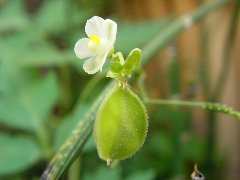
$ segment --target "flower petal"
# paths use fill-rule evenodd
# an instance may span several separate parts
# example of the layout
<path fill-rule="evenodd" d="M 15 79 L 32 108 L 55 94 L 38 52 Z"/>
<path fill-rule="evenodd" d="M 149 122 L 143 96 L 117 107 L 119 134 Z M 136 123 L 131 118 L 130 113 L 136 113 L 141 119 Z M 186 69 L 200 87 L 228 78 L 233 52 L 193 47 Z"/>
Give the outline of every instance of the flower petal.
<path fill-rule="evenodd" d="M 93 34 L 93 35 L 97 35 L 101 37 L 102 38 L 103 38 L 107 39 L 108 37 L 108 26 L 107 22 L 103 18 L 96 16 L 93 17 L 87 21 L 85 27 L 85 31 L 88 36 L 88 37 Z"/>
<path fill-rule="evenodd" d="M 103 56 L 101 62 L 100 67 L 100 71 L 102 71 L 102 69 L 107 58 L 109 52 L 107 52 L 104 56 L 104 58 Z"/>
<path fill-rule="evenodd" d="M 93 74 L 99 71 L 102 67 L 102 62 L 103 58 L 99 56 L 93 56 L 95 57 L 91 57 L 86 60 L 85 61 L 83 65 L 83 69 L 89 74 Z"/>
<path fill-rule="evenodd" d="M 83 38 L 79 40 L 78 40 L 76 44 L 75 43 L 74 51 L 77 57 L 81 59 L 86 58 L 93 56 L 95 55 L 90 51 L 88 47 L 89 39 L 87 38 Z"/>
<path fill-rule="evenodd" d="M 117 30 L 117 23 L 109 19 L 106 19 L 106 21 L 108 25 L 108 39 L 111 45 L 113 46 L 115 42 L 116 38 Z"/>

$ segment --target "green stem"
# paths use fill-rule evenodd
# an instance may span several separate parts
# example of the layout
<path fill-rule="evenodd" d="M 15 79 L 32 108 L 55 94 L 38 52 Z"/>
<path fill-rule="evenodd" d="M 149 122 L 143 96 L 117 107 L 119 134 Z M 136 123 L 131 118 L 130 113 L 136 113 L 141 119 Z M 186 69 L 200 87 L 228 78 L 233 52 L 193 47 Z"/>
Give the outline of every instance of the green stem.
<path fill-rule="evenodd" d="M 68 111 L 69 105 L 69 101 L 70 101 L 69 97 L 70 93 L 70 74 L 69 67 L 66 65 L 64 65 L 60 67 L 60 71 L 61 85 L 61 93 L 60 102 L 61 106 L 59 107 L 61 107 L 60 111 L 63 115 L 67 109 Z"/>
<path fill-rule="evenodd" d="M 74 129 L 71 134 L 70 136 L 58 151 L 56 155 L 55 155 L 50 163 L 47 168 L 42 175 L 40 179 L 42 180 L 46 180 L 59 179 L 62 174 L 72 163 L 82 150 L 83 146 L 90 135 L 92 131 L 93 125 L 94 119 L 95 121 L 95 116 L 96 110 L 104 97 L 113 85 L 115 81 L 111 81 L 103 91 L 98 97 L 91 108 L 89 110 Z"/>
<path fill-rule="evenodd" d="M 228 32 L 226 40 L 224 49 L 223 50 L 223 58 L 219 76 L 217 82 L 217 84 L 214 90 L 213 89 L 214 94 L 211 99 L 211 101 L 217 101 L 223 90 L 224 85 L 228 76 L 227 75 L 229 71 L 230 63 L 231 56 L 230 56 L 234 38 L 236 33 L 235 33 L 237 29 L 238 25 L 239 12 L 240 6 L 240 2 L 239 0 L 235 0 L 233 13 L 232 14 L 232 19 L 231 17 L 229 32 Z"/>
<path fill-rule="evenodd" d="M 201 55 L 202 53 L 200 64 L 200 77 L 203 88 L 203 92 L 206 99 L 208 99 L 210 96 L 210 89 L 208 65 L 209 59 L 209 53 L 208 38 L 209 40 L 208 33 L 208 28 L 207 28 L 205 23 L 205 19 L 204 18 L 201 22 Z"/>
<path fill-rule="evenodd" d="M 45 160 L 47 160 L 51 157 L 52 151 L 50 143 L 49 132 L 44 123 L 39 118 L 38 114 L 34 108 L 33 110 L 33 104 L 32 99 L 30 99 L 27 93 L 27 91 L 22 91 L 24 92 L 20 94 L 20 98 L 22 99 L 23 104 L 28 110 L 30 117 L 31 120 L 35 130 L 35 134 L 34 132 L 36 138 L 39 142 L 42 148 L 42 155 Z M 18 79 L 21 81 L 23 80 Z"/>
<path fill-rule="evenodd" d="M 188 101 L 176 100 L 160 99 L 152 99 L 147 98 L 144 102 L 148 104 L 166 105 L 181 106 L 187 106 L 196 107 L 205 108 L 205 103 L 203 102 L 196 102 Z"/>
<path fill-rule="evenodd" d="M 52 148 L 50 144 L 49 137 L 49 132 L 41 126 L 42 127 L 38 127 L 38 129 L 36 131 L 36 137 L 41 145 L 43 149 L 43 154 L 42 154 L 44 159 L 47 160 L 49 160 L 52 154 Z"/>
<path fill-rule="evenodd" d="M 148 104 L 166 105 L 177 106 L 182 106 L 197 107 L 209 110 L 211 111 L 220 112 L 227 114 L 237 119 L 238 120 L 240 120 L 240 112 L 234 110 L 230 107 L 220 103 L 213 103 L 209 102 L 193 101 L 176 100 L 162 99 L 152 99 L 147 96 L 147 93 L 144 87 L 144 73 L 142 73 L 142 74 L 138 80 L 138 84 L 140 92 L 142 96 L 144 102 Z"/>
<path fill-rule="evenodd" d="M 208 111 L 207 114 L 208 126 L 207 139 L 206 144 L 205 159 L 205 163 L 204 165 L 206 170 L 206 176 L 210 179 L 214 179 L 214 160 L 216 156 L 215 155 L 215 149 L 216 131 L 217 131 L 216 126 L 217 114 L 213 111 Z"/>
<path fill-rule="evenodd" d="M 79 180 L 80 178 L 81 161 L 81 156 L 79 156 L 73 163 L 69 169 L 68 174 L 68 179 L 71 180 Z"/>
<path fill-rule="evenodd" d="M 198 101 L 198 102 L 187 101 L 177 100 L 159 99 L 152 99 L 148 98 L 143 101 L 147 104 L 168 105 L 175 106 L 182 106 L 197 107 L 212 111 L 224 113 L 229 115 L 233 117 L 238 120 L 240 120 L 240 112 L 234 110 L 233 108 L 223 104 L 217 103 L 206 102 L 202 102 Z"/>
<path fill-rule="evenodd" d="M 147 101 L 145 100 L 148 99 L 148 94 L 146 90 L 144 85 L 145 83 L 144 84 L 145 77 L 146 75 L 144 71 L 141 71 L 140 74 L 139 78 L 137 80 L 138 87 L 141 95 L 143 99 L 143 101 Z"/>

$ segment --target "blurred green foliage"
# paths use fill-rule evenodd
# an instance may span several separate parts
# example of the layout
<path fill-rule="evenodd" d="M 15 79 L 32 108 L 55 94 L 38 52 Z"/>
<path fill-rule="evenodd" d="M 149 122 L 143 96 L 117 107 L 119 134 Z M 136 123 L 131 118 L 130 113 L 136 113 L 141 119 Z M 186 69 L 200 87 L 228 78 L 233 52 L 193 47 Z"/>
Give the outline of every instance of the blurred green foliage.
<path fill-rule="evenodd" d="M 87 19 L 94 15 L 99 14 L 109 1 L 105 0 L 98 1 L 94 0 L 85 1 L 71 0 L 42 0 L 38 1 L 24 0 L 2 0 L 0 4 L 0 135 L 0 179 L 33 179 L 40 176 L 53 154 L 61 145 L 79 120 L 88 110 L 97 94 L 107 82 L 100 77 L 97 84 L 86 94 L 86 88 L 96 80 L 82 71 L 82 61 L 77 59 L 74 54 L 73 49 L 75 42 L 81 37 L 86 36 L 84 32 L 84 25 Z M 117 164 L 112 168 L 107 167 L 98 157 L 92 138 L 87 142 L 82 156 L 80 173 L 84 180 L 93 179 L 97 180 L 104 179 L 148 180 L 155 179 L 167 179 L 179 176 L 189 177 L 189 169 L 196 161 L 200 164 L 204 161 L 203 152 L 204 147 L 202 140 L 190 135 L 190 123 L 191 115 L 190 111 L 174 108 L 163 108 L 149 107 L 150 127 L 146 142 L 142 149 L 132 158 Z M 117 21 L 119 29 L 117 37 L 116 48 L 126 54 L 132 49 L 137 47 L 141 48 L 163 28 L 169 23 L 170 18 L 149 22 L 125 22 Z M 176 58 L 169 68 L 169 77 L 171 81 L 171 91 L 173 95 L 179 93 Z M 85 98 L 80 96 L 85 92 Z M 34 4 L 31 2 L 39 2 Z"/>

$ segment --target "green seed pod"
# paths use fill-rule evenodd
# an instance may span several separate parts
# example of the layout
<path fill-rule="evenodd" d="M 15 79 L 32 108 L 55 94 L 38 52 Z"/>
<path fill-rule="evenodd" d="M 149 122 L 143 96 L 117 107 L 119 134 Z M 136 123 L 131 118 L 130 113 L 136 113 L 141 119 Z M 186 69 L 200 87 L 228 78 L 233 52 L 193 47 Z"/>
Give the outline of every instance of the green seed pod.
<path fill-rule="evenodd" d="M 94 126 L 94 138 L 100 158 L 106 160 L 108 165 L 114 160 L 121 160 L 130 157 L 137 152 L 139 148 L 143 145 L 146 135 L 148 126 L 147 115 L 145 108 L 143 104 L 137 96 L 127 87 L 123 88 L 116 85 L 110 91 L 101 104 L 99 110 L 97 114 L 96 119 Z"/>

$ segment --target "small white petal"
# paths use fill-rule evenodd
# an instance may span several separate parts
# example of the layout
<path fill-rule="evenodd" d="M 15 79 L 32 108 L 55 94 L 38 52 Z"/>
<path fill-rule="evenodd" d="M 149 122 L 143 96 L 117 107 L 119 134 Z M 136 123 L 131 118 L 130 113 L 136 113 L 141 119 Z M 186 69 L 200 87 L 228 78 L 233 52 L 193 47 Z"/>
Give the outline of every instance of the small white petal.
<path fill-rule="evenodd" d="M 106 20 L 106 21 L 108 25 L 108 39 L 111 45 L 113 46 L 115 42 L 116 38 L 117 30 L 117 23 L 109 19 Z"/>
<path fill-rule="evenodd" d="M 97 56 L 91 57 L 86 60 L 85 61 L 83 65 L 83 69 L 89 74 L 94 74 L 99 71 L 102 71 L 102 68 L 106 60 L 108 54 L 103 55 L 105 56 Z"/>
<path fill-rule="evenodd" d="M 107 39 L 108 37 L 108 26 L 106 20 L 103 19 L 103 18 L 96 16 L 93 17 L 86 22 L 85 29 L 86 34 L 89 36 L 92 34 L 100 36 L 102 38 L 103 38 Z"/>
<path fill-rule="evenodd" d="M 101 61 L 100 67 L 100 71 L 102 71 L 103 66 L 107 58 L 109 52 L 107 52 L 104 56 Z"/>
<path fill-rule="evenodd" d="M 77 57 L 81 59 L 90 57 L 94 55 L 93 52 L 90 51 L 88 47 L 89 39 L 87 38 L 83 38 L 79 40 L 78 40 L 76 44 L 75 43 L 74 51 Z"/>
<path fill-rule="evenodd" d="M 101 57 L 97 56 L 93 56 L 95 57 L 91 57 L 86 60 L 85 61 L 83 65 L 83 69 L 89 74 L 93 74 L 97 72 L 101 69 L 101 59 L 102 61 Z"/>

